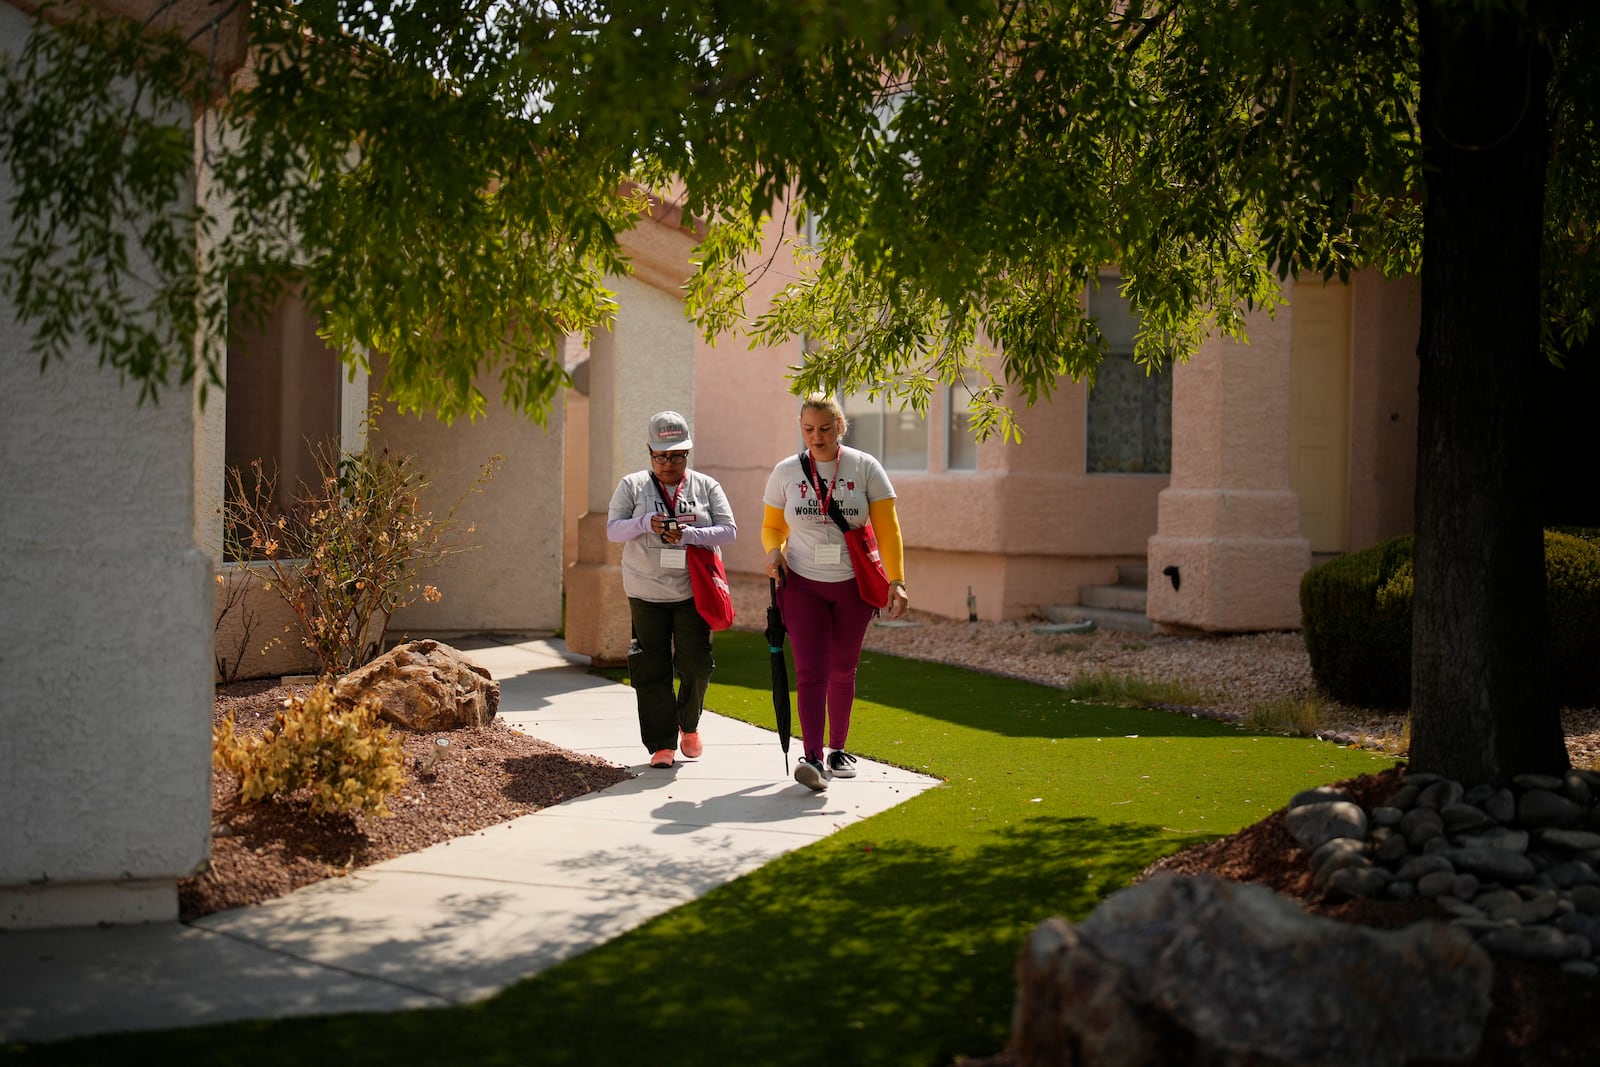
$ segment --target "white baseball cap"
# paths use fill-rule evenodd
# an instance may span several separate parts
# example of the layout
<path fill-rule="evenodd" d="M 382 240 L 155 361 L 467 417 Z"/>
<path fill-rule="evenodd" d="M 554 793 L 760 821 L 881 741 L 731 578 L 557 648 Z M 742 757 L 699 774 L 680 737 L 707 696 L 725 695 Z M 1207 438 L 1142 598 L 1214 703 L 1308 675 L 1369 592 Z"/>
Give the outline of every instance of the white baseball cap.
<path fill-rule="evenodd" d="M 653 451 L 686 451 L 693 447 L 687 420 L 680 413 L 670 410 L 657 413 L 650 418 L 648 426 L 648 444 Z"/>

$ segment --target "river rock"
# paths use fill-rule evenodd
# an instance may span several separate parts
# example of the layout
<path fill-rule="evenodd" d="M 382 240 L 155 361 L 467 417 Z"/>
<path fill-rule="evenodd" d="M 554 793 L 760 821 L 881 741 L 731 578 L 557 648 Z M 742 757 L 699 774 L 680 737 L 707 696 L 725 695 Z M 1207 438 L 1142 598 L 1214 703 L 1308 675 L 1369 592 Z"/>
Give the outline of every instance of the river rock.
<path fill-rule="evenodd" d="M 1575 826 L 1585 810 L 1564 795 L 1546 789 L 1538 788 L 1524 792 L 1517 804 L 1517 821 L 1519 825 L 1530 828 L 1561 828 Z"/>
<path fill-rule="evenodd" d="M 1473 873 L 1483 880 L 1508 884 L 1518 884 L 1529 880 L 1534 876 L 1535 868 L 1533 861 L 1525 854 L 1505 849 L 1480 847 L 1444 849 L 1440 852 L 1457 870 Z"/>
<path fill-rule="evenodd" d="M 1328 841 L 1337 838 L 1365 839 L 1367 831 L 1366 813 L 1361 807 L 1347 800 L 1314 802 L 1287 809 L 1283 820 L 1289 832 L 1302 847 L 1313 852 Z"/>

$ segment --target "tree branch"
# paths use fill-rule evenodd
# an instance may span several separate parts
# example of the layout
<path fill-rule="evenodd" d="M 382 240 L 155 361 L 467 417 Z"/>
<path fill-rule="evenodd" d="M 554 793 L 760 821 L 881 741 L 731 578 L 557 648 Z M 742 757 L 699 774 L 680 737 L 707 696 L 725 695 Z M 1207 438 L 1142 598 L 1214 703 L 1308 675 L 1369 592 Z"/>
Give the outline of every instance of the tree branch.
<path fill-rule="evenodd" d="M 1153 16 L 1139 20 L 1142 24 L 1141 28 L 1131 41 L 1124 47 L 1124 54 L 1131 57 L 1143 44 L 1180 6 L 1179 0 L 1175 0 L 1170 6 Z"/>

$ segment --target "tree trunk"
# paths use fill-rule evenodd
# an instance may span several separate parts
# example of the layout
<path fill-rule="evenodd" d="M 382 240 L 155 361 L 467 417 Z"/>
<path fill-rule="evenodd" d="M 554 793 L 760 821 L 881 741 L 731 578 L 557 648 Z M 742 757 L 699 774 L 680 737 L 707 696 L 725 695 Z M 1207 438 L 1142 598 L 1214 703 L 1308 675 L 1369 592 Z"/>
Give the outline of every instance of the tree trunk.
<path fill-rule="evenodd" d="M 1421 0 L 1421 125 L 1425 161 L 1424 254 L 1422 271 L 1411 766 L 1471 783 L 1503 781 L 1520 772 L 1560 773 L 1569 766 L 1558 712 L 1548 685 L 1543 542 L 1538 510 L 1537 387 L 1539 380 L 1540 250 L 1548 140 L 1546 101 L 1551 55 L 1523 17 L 1473 13 L 1471 4 Z"/>

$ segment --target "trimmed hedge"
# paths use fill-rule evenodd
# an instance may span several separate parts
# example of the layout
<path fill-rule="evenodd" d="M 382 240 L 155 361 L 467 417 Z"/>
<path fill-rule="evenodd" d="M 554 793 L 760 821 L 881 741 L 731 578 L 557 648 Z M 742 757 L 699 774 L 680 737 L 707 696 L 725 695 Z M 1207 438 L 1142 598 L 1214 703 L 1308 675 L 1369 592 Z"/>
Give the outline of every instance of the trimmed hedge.
<path fill-rule="evenodd" d="M 1360 706 L 1382 708 L 1409 707 L 1411 651 L 1411 602 L 1413 538 L 1405 535 L 1365 550 L 1345 554 L 1307 572 L 1299 585 L 1303 632 L 1315 681 L 1336 700 Z"/>
<path fill-rule="evenodd" d="M 1307 572 L 1300 585 L 1303 633 L 1316 683 L 1334 699 L 1355 705 L 1379 708 L 1406 708 L 1410 705 L 1412 570 L 1413 537 L 1406 534 L 1363 551 L 1348 553 Z M 1600 701 L 1600 659 L 1594 652 L 1600 645 L 1600 531 L 1546 530 L 1545 539 L 1551 682 L 1556 701 L 1567 706 L 1593 706 Z"/>
<path fill-rule="evenodd" d="M 1550 626 L 1550 659 L 1551 681 L 1556 698 L 1564 705 L 1586 707 L 1600 706 L 1600 531 L 1546 532 L 1547 610 Z"/>

